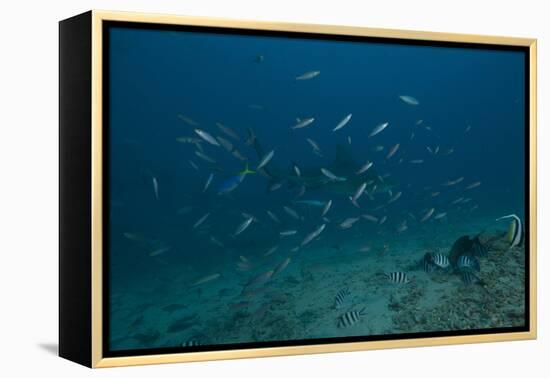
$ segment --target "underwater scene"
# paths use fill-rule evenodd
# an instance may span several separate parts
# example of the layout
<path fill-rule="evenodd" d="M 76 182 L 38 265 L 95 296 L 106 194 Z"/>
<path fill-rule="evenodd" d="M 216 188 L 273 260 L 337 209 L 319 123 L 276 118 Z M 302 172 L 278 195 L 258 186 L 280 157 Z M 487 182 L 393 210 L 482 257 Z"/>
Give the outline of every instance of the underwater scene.
<path fill-rule="evenodd" d="M 406 44 L 381 40 L 232 32 L 204 29 L 163 29 L 111 26 L 108 31 L 107 90 L 108 191 L 107 214 L 108 350 L 113 352 L 169 348 L 193 351 L 216 346 L 277 345 L 357 337 L 381 337 L 452 331 L 486 332 L 526 326 L 526 143 L 525 52 L 488 46 Z"/>

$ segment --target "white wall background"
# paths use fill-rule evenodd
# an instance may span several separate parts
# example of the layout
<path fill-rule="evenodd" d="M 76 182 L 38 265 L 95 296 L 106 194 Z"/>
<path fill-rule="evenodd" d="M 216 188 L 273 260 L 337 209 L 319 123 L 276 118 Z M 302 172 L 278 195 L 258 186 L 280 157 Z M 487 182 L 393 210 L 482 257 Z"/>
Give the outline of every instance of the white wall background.
<path fill-rule="evenodd" d="M 0 38 L 0 222 L 0 375 L 6 377 L 35 376 L 77 377 L 94 375 L 104 377 L 145 377 L 158 376 L 175 377 L 246 376 L 279 377 L 329 376 L 370 377 L 386 376 L 459 377 L 481 376 L 490 377 L 548 376 L 550 372 L 550 333 L 547 319 L 549 274 L 547 253 L 550 243 L 549 196 L 549 174 L 545 164 L 550 161 L 549 132 L 546 127 L 549 111 L 549 75 L 550 55 L 547 44 L 550 39 L 546 1 L 524 0 L 466 0 L 454 1 L 434 0 L 324 1 L 276 0 L 164 0 L 44 1 L 15 0 L 1 2 Z M 539 129 L 539 266 L 539 341 L 344 353 L 336 354 L 111 369 L 93 372 L 55 356 L 57 337 L 58 127 L 57 120 L 58 21 L 92 8 L 312 23 L 320 23 L 466 33 L 535 37 L 539 39 Z M 498 124 L 493 137 L 498 138 Z"/>

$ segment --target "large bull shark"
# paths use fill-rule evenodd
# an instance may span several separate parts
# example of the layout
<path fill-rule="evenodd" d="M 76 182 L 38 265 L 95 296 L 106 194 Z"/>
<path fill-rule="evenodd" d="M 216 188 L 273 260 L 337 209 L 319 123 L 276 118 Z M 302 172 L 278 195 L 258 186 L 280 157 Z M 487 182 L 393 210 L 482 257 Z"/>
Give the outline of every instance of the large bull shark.
<path fill-rule="evenodd" d="M 389 178 L 382 178 L 373 166 L 361 175 L 357 175 L 357 171 L 362 167 L 354 159 L 350 150 L 346 145 L 337 145 L 335 158 L 331 165 L 323 166 L 300 167 L 300 175 L 297 175 L 293 168 L 290 168 L 286 171 L 272 165 L 264 167 L 259 172 L 269 180 L 269 186 L 279 183 L 283 184 L 286 183 L 290 187 L 303 188 L 307 191 L 314 191 L 319 190 L 324 192 L 348 195 L 352 195 L 360 185 L 367 182 L 367 187 L 366 194 L 372 197 L 376 193 L 387 193 L 391 194 L 392 190 L 397 184 Z M 247 143 L 253 147 L 260 161 L 265 156 L 265 152 L 260 142 L 251 129 L 248 129 L 248 138 Z M 321 168 L 325 168 L 337 176 L 343 179 L 337 180 L 332 180 L 322 173 Z"/>

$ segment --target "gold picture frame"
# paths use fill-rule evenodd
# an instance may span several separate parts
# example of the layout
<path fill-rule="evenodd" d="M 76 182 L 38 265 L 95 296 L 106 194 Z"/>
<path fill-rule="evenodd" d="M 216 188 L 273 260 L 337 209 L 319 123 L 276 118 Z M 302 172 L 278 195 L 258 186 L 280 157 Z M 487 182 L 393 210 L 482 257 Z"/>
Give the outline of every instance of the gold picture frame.
<path fill-rule="evenodd" d="M 103 11 L 94 10 L 83 15 L 61 22 L 60 42 L 61 77 L 66 73 L 64 60 L 72 57 L 70 50 L 78 44 L 65 35 L 85 30 L 84 40 L 90 43 L 83 47 L 89 50 L 89 54 L 80 55 L 83 60 L 89 59 L 90 78 L 88 76 L 90 93 L 81 106 L 85 107 L 88 100 L 89 112 L 85 115 L 73 116 L 82 118 L 72 119 L 73 115 L 64 113 L 71 100 L 61 94 L 60 109 L 62 135 L 66 127 L 62 122 L 89 120 L 89 126 L 82 137 L 89 141 L 90 163 L 88 202 L 90 220 L 88 232 L 88 244 L 79 244 L 83 249 L 89 248 L 89 253 L 76 269 L 68 250 L 64 252 L 65 241 L 61 243 L 61 265 L 65 263 L 77 270 L 88 270 L 89 286 L 83 288 L 71 281 L 72 277 L 61 268 L 60 289 L 60 355 L 93 368 L 150 364 L 306 354 L 424 346 L 535 339 L 537 327 L 536 286 L 536 211 L 537 185 L 536 157 L 536 95 L 536 65 L 537 43 L 535 39 L 413 31 L 342 26 L 251 21 L 214 18 Z M 267 31 L 305 33 L 422 41 L 515 46 L 527 48 L 529 52 L 529 233 L 526 237 L 529 241 L 529 330 L 524 332 L 453 336 L 311 345 L 270 347 L 266 348 L 112 357 L 103 357 L 103 258 L 102 254 L 103 232 L 103 164 L 104 152 L 102 128 L 103 118 L 103 71 L 103 24 L 110 21 L 135 23 L 245 29 Z M 80 290 L 90 288 L 89 296 L 84 295 L 86 311 L 90 310 L 89 316 L 84 319 L 81 326 L 66 327 L 67 322 L 78 314 L 67 288 L 71 284 Z M 65 192 L 65 205 L 61 203 L 62 218 L 66 207 L 80 198 L 78 194 L 70 194 L 68 188 Z M 61 238 L 75 226 L 66 215 L 66 221 L 61 228 Z M 90 343 L 79 352 L 73 351 L 77 344 L 77 338 Z M 61 90 L 69 80 L 87 80 L 74 74 L 72 79 L 61 79 Z M 65 169 L 67 179 L 72 174 L 68 165 Z M 63 188 L 63 164 L 62 160 L 61 184 Z M 82 331 L 90 335 L 83 338 Z M 80 241 L 74 241 L 76 247 Z"/>

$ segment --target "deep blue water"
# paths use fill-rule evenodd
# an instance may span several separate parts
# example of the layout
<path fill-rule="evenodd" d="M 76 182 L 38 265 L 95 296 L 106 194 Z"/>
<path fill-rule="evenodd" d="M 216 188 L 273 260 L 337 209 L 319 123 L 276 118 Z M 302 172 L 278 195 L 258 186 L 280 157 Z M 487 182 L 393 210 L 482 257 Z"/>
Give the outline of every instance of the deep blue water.
<path fill-rule="evenodd" d="M 508 223 L 491 223 L 496 217 L 513 213 L 524 216 L 524 152 L 525 107 L 524 54 L 517 51 L 301 39 L 294 38 L 129 29 L 115 27 L 110 32 L 109 70 L 110 74 L 110 252 L 112 293 L 118 295 L 138 286 L 150 307 L 155 307 L 161 291 L 162 303 L 171 287 L 187 288 L 201 277 L 216 273 L 243 282 L 270 264 L 260 259 L 269 246 L 278 244 L 281 259 L 319 225 L 327 223 L 322 235 L 293 256 L 293 264 L 329 245 L 346 251 L 348 242 L 378 245 L 437 238 L 437 233 L 451 239 L 460 237 L 453 230 L 468 229 L 475 233 L 497 226 L 506 231 Z M 349 182 L 362 183 L 353 172 L 369 160 L 374 163 L 368 174 L 376 173 L 366 192 L 373 190 L 373 200 L 363 195 L 358 210 L 348 200 L 358 185 L 345 192 L 315 186 L 297 198 L 301 185 L 292 166 L 322 178 L 319 168 L 331 169 L 338 148 L 355 161 L 346 174 Z M 272 149 L 275 155 L 266 167 L 279 173 L 274 180 L 257 173 L 251 174 L 228 196 L 216 193 L 223 181 L 243 170 L 245 164 L 221 147 L 210 145 L 193 131 L 198 128 L 231 141 L 254 170 L 260 159 L 253 147 L 245 144 L 248 129 L 252 130 L 266 153 Z M 358 221 L 353 237 L 338 226 L 343 220 L 366 213 L 389 220 L 374 227 L 364 220 Z M 321 208 L 296 204 L 296 200 L 334 201 L 325 221 L 320 217 Z M 205 154 L 216 161 L 214 165 L 197 157 L 195 144 L 176 142 L 177 137 L 198 138 Z M 241 235 L 232 235 L 245 218 L 243 212 L 257 218 Z M 240 142 L 222 133 L 215 124 L 219 121 L 240 135 Z M 234 270 L 243 255 L 255 266 L 243 272 Z M 315 117 L 313 124 L 293 131 L 297 118 Z M 283 209 L 283 205 L 293 207 L 304 219 L 296 222 Z M 128 331 L 113 323 L 113 339 L 120 340 Z M 446 213 L 440 220 L 419 221 L 433 207 L 434 215 Z M 375 126 L 388 121 L 390 126 L 376 136 L 368 137 Z M 320 71 L 319 75 L 307 81 L 294 79 L 308 71 Z M 296 228 L 298 236 L 280 239 L 279 231 Z M 339 131 L 331 131 L 350 112 L 352 120 Z M 391 192 L 376 192 L 373 185 L 383 186 L 378 176 L 391 187 Z M 420 104 L 412 105 L 400 100 L 399 95 L 413 96 Z M 210 216 L 203 225 L 193 229 L 194 222 L 210 211 Z M 316 141 L 323 156 L 314 153 L 306 138 Z M 283 221 L 277 225 L 266 214 L 269 209 Z M 215 174 L 208 191 L 202 191 L 209 174 Z M 270 193 L 267 186 L 281 181 L 281 188 Z M 170 346 L 170 340 L 157 344 L 157 339 L 146 346 Z M 391 158 L 387 158 L 389 149 L 399 143 L 399 148 Z M 393 203 L 387 203 L 399 191 L 403 195 Z M 212 235 L 225 246 L 220 248 L 211 241 Z M 465 189 L 474 182 L 482 182 L 478 188 Z M 219 278 L 203 285 L 223 284 Z M 406 219 L 406 231 L 396 231 Z M 156 327 L 152 324 L 143 327 L 142 333 Z M 158 199 L 155 193 L 153 179 L 158 183 Z M 462 196 L 465 203 L 452 204 Z M 139 347 L 124 343 L 120 348 Z M 375 146 L 384 146 L 383 151 L 374 151 Z M 449 186 L 443 184 L 455 180 L 459 182 Z M 167 248 L 156 256 L 149 254 Z M 188 161 L 200 167 L 196 171 Z"/>

